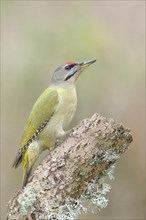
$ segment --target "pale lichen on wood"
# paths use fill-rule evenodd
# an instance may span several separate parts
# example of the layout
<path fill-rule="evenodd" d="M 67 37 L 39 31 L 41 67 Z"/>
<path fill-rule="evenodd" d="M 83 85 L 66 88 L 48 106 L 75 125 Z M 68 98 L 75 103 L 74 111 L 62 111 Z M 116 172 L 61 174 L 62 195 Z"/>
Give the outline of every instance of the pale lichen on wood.
<path fill-rule="evenodd" d="M 95 113 L 90 119 L 85 119 L 76 127 L 72 131 L 66 140 L 52 151 L 49 154 L 37 168 L 24 189 L 18 191 L 10 201 L 9 200 L 8 206 L 7 219 L 11 220 L 15 219 L 53 220 L 51 219 L 59 220 L 75 220 L 81 213 L 85 212 L 89 209 L 94 210 L 103 208 L 107 206 L 108 200 L 105 196 L 110 189 L 109 185 L 105 183 L 105 177 L 113 178 L 112 174 L 114 170 L 115 164 L 118 158 L 127 150 L 129 145 L 132 141 L 132 137 L 129 129 L 125 128 L 121 124 L 117 124 L 113 119 L 107 119 Z"/>

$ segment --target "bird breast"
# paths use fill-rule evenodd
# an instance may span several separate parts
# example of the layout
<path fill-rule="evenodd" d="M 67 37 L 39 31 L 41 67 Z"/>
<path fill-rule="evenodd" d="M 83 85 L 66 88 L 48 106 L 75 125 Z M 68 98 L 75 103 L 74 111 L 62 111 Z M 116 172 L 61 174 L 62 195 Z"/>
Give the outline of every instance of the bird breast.
<path fill-rule="evenodd" d="M 62 126 L 62 129 L 65 130 L 67 129 L 71 121 L 72 120 L 76 110 L 77 104 L 77 99 L 75 87 L 70 85 L 67 85 L 63 87 L 58 89 L 59 99 L 59 103 L 58 107 L 56 111 L 56 116 L 58 123 L 59 126 Z"/>
<path fill-rule="evenodd" d="M 48 124 L 47 126 L 42 133 L 45 137 L 45 139 L 50 139 L 53 141 L 58 138 L 61 138 L 65 133 L 69 125 L 72 120 L 76 110 L 77 104 L 76 88 L 72 85 L 68 85 L 68 84 L 66 85 L 60 85 L 55 88 L 57 91 L 58 92 L 59 102 L 55 112 Z"/>

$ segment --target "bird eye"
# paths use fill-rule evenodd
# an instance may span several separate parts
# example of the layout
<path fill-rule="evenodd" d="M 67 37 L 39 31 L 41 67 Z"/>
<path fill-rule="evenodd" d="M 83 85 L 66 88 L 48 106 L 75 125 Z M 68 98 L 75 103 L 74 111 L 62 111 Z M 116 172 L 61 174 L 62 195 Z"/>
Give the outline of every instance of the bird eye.
<path fill-rule="evenodd" d="M 70 70 L 72 67 L 69 66 L 71 65 L 69 65 L 65 66 L 66 71 L 67 70 Z"/>
<path fill-rule="evenodd" d="M 70 65 L 66 65 L 65 68 L 67 70 L 73 69 L 72 68 L 76 65 L 74 64 L 68 64 Z"/>

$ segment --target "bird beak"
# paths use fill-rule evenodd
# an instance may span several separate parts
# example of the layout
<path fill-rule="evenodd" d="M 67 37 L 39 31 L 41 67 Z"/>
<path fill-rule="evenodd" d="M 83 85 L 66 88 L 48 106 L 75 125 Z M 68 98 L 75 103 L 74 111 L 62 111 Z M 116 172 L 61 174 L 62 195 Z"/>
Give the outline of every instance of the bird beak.
<path fill-rule="evenodd" d="M 70 71 L 65 80 L 69 80 L 67 79 L 71 78 L 70 81 L 72 80 L 72 82 L 75 82 L 78 77 L 86 68 L 87 67 L 94 63 L 95 62 L 97 61 L 95 60 L 90 60 L 90 61 L 75 63 L 78 65 L 75 65 L 71 71 Z"/>
<path fill-rule="evenodd" d="M 83 67 L 87 67 L 94 63 L 95 62 L 97 61 L 95 60 L 91 60 L 87 61 L 78 63 L 79 66 Z"/>
<path fill-rule="evenodd" d="M 90 60 L 88 61 L 76 63 L 79 65 L 77 65 L 77 69 L 75 71 L 76 78 L 89 66 L 95 62 L 97 61 L 95 60 Z"/>

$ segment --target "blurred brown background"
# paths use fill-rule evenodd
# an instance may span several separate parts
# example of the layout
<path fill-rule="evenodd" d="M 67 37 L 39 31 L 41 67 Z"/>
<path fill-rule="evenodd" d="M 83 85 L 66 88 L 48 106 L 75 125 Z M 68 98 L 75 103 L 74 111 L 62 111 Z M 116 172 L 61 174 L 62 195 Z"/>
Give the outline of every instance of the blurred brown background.
<path fill-rule="evenodd" d="M 53 72 L 56 67 L 68 60 L 79 61 L 84 61 L 90 59 L 98 59 L 95 64 L 82 74 L 77 83 L 78 101 L 78 108 L 71 126 L 75 125 L 84 118 L 89 117 L 94 113 L 97 112 L 107 117 L 111 117 L 131 128 L 134 140 L 129 150 L 119 161 L 116 167 L 115 180 L 111 182 L 112 189 L 108 196 L 110 200 L 109 206 L 96 215 L 89 213 L 79 219 L 123 219 L 140 220 L 145 219 L 145 166 L 144 162 L 145 158 L 144 137 L 144 80 L 144 40 L 145 34 L 144 7 L 145 1 L 10 1 L 1 1 L 1 19 L 2 61 L 1 59 L 2 79 L 1 87 L 2 95 L 2 138 L 1 177 L 2 206 L 1 219 L 5 219 L 6 213 L 6 206 L 8 201 L 21 184 L 21 168 L 14 170 L 10 168 L 17 151 L 26 119 L 33 104 L 37 98 L 49 84 Z"/>

